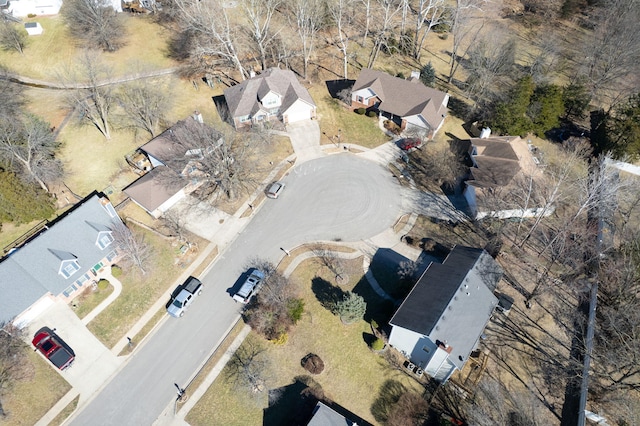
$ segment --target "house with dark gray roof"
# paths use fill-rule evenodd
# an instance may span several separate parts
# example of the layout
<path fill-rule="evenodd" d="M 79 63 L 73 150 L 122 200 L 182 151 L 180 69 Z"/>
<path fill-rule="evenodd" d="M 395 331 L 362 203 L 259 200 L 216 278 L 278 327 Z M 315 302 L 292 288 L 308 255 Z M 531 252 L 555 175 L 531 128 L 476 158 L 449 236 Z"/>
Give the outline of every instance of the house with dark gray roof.
<path fill-rule="evenodd" d="M 312 416 L 306 426 L 370 426 L 371 424 L 365 421 L 338 404 L 328 401 L 318 401 L 313 411 Z"/>
<path fill-rule="evenodd" d="M 364 108 L 377 111 L 381 120 L 387 119 L 393 121 L 404 131 L 412 131 L 422 135 L 426 138 L 432 138 L 442 125 L 447 114 L 447 107 L 449 95 L 441 91 L 426 86 L 416 78 L 408 80 L 390 75 L 383 72 L 365 68 L 361 72 L 352 89 L 352 97 L 351 104 L 352 108 Z"/>
<path fill-rule="evenodd" d="M 532 194 L 525 198 L 527 204 L 517 205 L 517 200 L 513 195 L 522 192 L 517 189 L 518 182 L 523 180 L 528 183 L 539 178 L 543 174 L 538 165 L 539 160 L 532 154 L 533 148 L 518 136 L 501 136 L 499 137 L 483 137 L 457 141 L 455 149 L 461 154 L 465 155 L 469 164 L 469 171 L 464 183 L 463 194 L 469 207 L 470 215 L 476 219 L 481 219 L 487 216 L 502 218 L 517 217 L 534 217 L 540 214 L 550 215 L 554 210 L 544 210 L 535 203 L 536 197 Z"/>
<path fill-rule="evenodd" d="M 502 269 L 492 257 L 483 249 L 461 246 L 455 246 L 442 264 L 431 263 L 396 312 L 390 321 L 392 328 L 388 342 L 428 375 L 441 382 L 448 380 L 455 370 L 461 370 L 476 347 L 483 332 L 498 302 L 494 293 L 503 273 Z"/>
<path fill-rule="evenodd" d="M 203 123 L 200 114 L 196 112 L 193 116 L 178 122 L 173 126 L 138 148 L 135 158 L 128 158 L 128 162 L 140 173 L 145 174 L 127 186 L 123 191 L 132 200 L 153 217 L 158 218 L 188 194 L 199 187 L 203 182 L 196 164 L 201 157 L 203 148 L 201 140 L 210 140 L 210 148 L 214 149 L 224 141 L 221 133 Z M 198 139 L 197 143 L 188 139 Z"/>
<path fill-rule="evenodd" d="M 49 223 L 19 246 L 14 248 L 0 260 L 0 323 L 12 321 L 18 324 L 26 324 L 50 305 L 58 298 L 69 302 L 92 282 L 98 271 L 113 264 L 117 260 L 118 254 L 112 232 L 115 223 L 122 223 L 110 201 L 102 194 L 94 192 L 55 220 Z"/>
<path fill-rule="evenodd" d="M 316 118 L 316 106 L 308 91 L 301 84 L 292 71 L 275 68 L 270 68 L 257 75 L 239 84 L 228 88 L 224 92 L 224 96 L 228 110 L 229 119 L 236 129 L 268 121 L 278 120 L 286 125 L 294 122 Z"/>

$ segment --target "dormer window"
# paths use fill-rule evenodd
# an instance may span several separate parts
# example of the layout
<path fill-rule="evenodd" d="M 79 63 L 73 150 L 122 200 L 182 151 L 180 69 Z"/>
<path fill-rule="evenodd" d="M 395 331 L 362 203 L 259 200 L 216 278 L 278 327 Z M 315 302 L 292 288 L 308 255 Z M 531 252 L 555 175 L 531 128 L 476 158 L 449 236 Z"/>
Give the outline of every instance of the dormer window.
<path fill-rule="evenodd" d="M 106 231 L 104 232 L 100 232 L 97 239 L 96 244 L 101 250 L 103 250 L 107 247 L 114 241 L 114 238 L 111 231 Z"/>
<path fill-rule="evenodd" d="M 68 260 L 62 262 L 61 267 L 59 272 L 63 277 L 67 279 L 80 269 L 80 267 L 77 261 L 78 260 Z"/>

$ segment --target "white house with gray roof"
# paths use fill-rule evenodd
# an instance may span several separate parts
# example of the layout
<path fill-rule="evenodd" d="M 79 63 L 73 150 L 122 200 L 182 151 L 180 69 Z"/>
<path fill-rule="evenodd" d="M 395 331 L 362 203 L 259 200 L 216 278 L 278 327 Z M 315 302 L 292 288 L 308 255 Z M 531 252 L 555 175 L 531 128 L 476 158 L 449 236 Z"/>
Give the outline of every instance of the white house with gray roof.
<path fill-rule="evenodd" d="M 224 91 L 224 95 L 228 110 L 230 120 L 236 129 L 249 126 L 267 121 L 278 120 L 285 124 L 316 118 L 316 106 L 308 91 L 302 86 L 292 71 L 275 68 L 269 68 L 261 73 L 237 85 L 228 88 Z"/>
<path fill-rule="evenodd" d="M 28 323 L 57 299 L 70 301 L 92 282 L 97 271 L 112 264 L 118 257 L 112 233 L 114 223 L 121 221 L 110 201 L 104 195 L 94 192 L 55 220 L 50 222 L 35 235 L 0 259 L 0 323 L 12 321 L 21 326 Z"/>
<path fill-rule="evenodd" d="M 460 246 L 455 246 L 442 264 L 431 263 L 389 322 L 392 328 L 388 342 L 407 357 L 410 361 L 436 380 L 446 382 L 456 369 L 462 369 L 478 342 L 498 302 L 494 292 L 503 274 L 502 269 L 492 257 L 483 249 Z"/>

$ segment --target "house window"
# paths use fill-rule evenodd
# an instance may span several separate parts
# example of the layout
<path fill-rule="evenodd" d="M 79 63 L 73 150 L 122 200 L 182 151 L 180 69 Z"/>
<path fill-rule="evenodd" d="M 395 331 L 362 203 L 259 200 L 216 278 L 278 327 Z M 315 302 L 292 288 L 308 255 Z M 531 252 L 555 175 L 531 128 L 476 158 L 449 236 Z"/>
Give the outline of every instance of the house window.
<path fill-rule="evenodd" d="M 108 203 L 103 204 L 103 206 L 111 218 L 113 218 L 117 217 L 117 214 L 113 206 L 110 202 L 106 202 Z"/>
<path fill-rule="evenodd" d="M 250 117 L 248 116 L 242 116 L 244 117 L 239 117 L 238 120 L 241 124 L 242 123 L 246 122 L 250 120 Z"/>
<path fill-rule="evenodd" d="M 78 288 L 83 286 L 89 279 L 89 278 L 88 274 L 86 274 L 81 277 L 74 283 Z"/>
<path fill-rule="evenodd" d="M 107 261 L 112 262 L 117 256 L 117 252 L 116 250 L 112 250 L 106 257 Z"/>
<path fill-rule="evenodd" d="M 270 99 L 266 99 L 263 103 L 263 105 L 267 107 L 275 105 L 278 103 L 278 99 L 276 98 L 272 98 Z"/>
<path fill-rule="evenodd" d="M 104 264 L 102 261 L 97 264 L 93 266 L 92 271 L 96 272 L 103 268 Z"/>
<path fill-rule="evenodd" d="M 60 273 L 66 278 L 68 278 L 74 274 L 74 273 L 80 269 L 80 267 L 77 261 L 67 261 L 61 269 Z"/>
<path fill-rule="evenodd" d="M 103 250 L 107 247 L 114 241 L 114 237 L 112 236 L 111 232 L 102 232 L 101 234 L 100 232 L 96 245 L 102 250 Z"/>
<path fill-rule="evenodd" d="M 357 96 L 357 102 L 362 103 L 364 103 L 364 98 L 361 96 Z"/>

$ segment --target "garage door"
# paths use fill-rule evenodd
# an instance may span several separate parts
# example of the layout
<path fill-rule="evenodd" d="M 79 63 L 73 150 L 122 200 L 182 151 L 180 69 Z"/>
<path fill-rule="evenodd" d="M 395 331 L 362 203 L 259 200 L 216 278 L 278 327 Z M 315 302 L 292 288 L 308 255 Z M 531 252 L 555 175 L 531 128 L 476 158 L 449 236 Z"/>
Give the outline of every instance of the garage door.
<path fill-rule="evenodd" d="M 311 115 L 310 109 L 311 109 L 308 105 L 300 101 L 297 101 L 288 109 L 284 119 L 285 123 L 291 123 L 303 120 L 310 119 Z"/>

